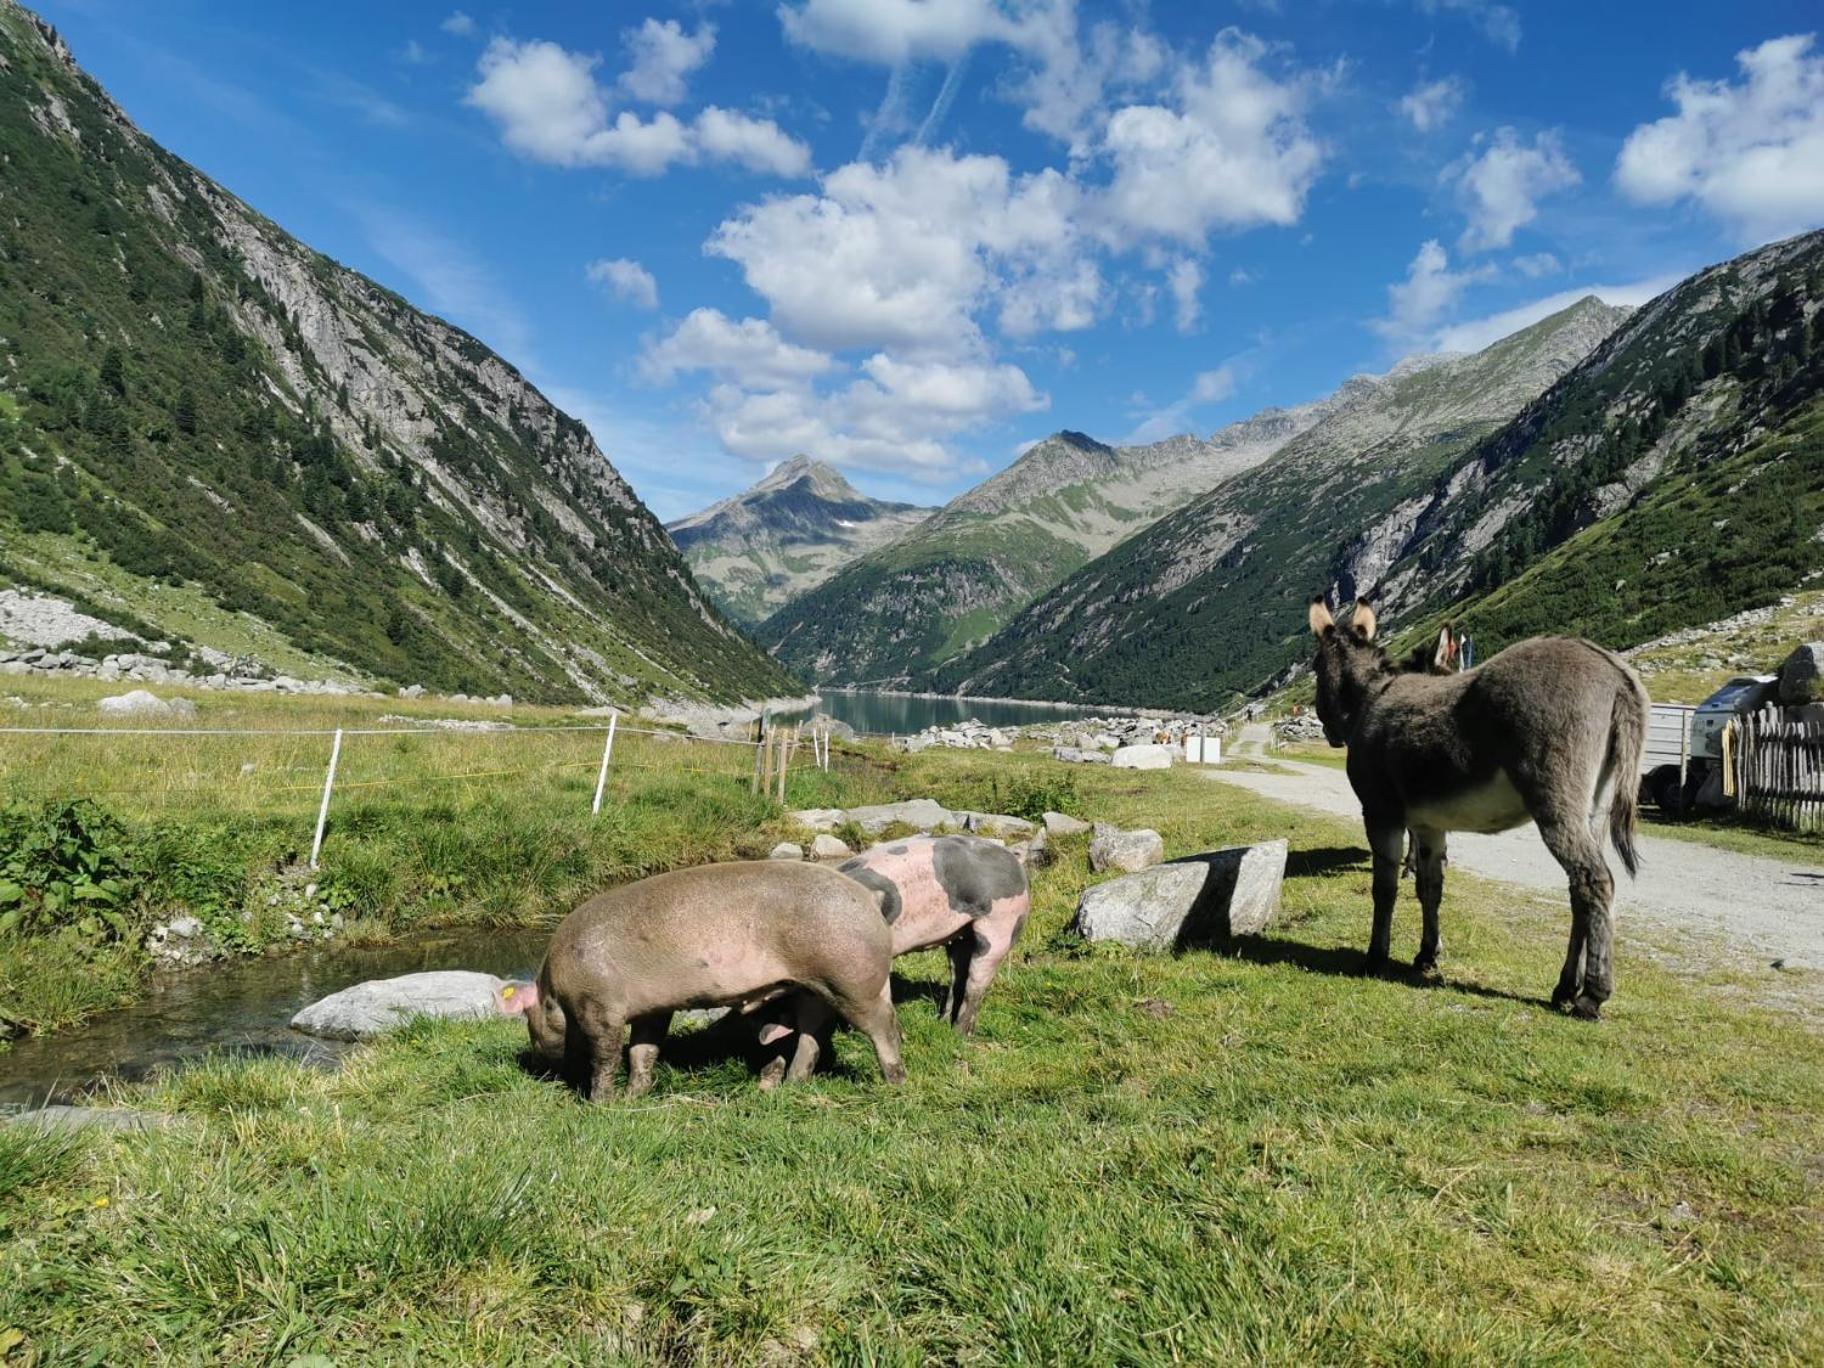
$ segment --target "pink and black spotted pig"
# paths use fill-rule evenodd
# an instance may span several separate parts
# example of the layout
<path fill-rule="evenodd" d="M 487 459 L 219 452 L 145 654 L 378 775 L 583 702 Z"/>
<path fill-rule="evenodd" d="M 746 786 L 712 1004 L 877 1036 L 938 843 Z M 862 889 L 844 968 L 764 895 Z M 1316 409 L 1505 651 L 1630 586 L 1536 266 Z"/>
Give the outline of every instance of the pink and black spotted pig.
<path fill-rule="evenodd" d="M 1019 934 L 1030 910 L 1030 892 L 1024 868 L 1015 853 L 994 842 L 970 836 L 917 837 L 881 845 L 841 864 L 838 871 L 880 895 L 883 914 L 890 926 L 893 956 L 939 945 L 947 946 L 952 966 L 952 981 L 939 1012 L 964 1034 L 972 1033 L 983 995 Z"/>

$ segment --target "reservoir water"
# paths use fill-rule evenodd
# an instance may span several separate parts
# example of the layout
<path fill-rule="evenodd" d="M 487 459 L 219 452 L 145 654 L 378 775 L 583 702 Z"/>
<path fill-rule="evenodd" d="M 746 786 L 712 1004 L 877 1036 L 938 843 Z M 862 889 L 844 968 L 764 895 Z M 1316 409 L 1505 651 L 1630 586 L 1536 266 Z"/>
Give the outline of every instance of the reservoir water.
<path fill-rule="evenodd" d="M 831 691 L 822 692 L 818 710 L 867 734 L 905 734 L 919 732 L 928 727 L 953 725 L 973 718 L 989 726 L 1001 727 L 1060 721 L 1108 714 L 1111 709 L 1015 701 L 866 691 Z"/>

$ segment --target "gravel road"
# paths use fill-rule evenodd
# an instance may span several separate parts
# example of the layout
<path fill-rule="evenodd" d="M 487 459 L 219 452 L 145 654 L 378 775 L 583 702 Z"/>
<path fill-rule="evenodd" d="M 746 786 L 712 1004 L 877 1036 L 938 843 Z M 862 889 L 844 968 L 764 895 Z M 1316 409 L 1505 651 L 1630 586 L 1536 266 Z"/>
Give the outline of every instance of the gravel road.
<path fill-rule="evenodd" d="M 1631 919 L 1703 937 L 1715 938 L 1766 963 L 1782 959 L 1789 968 L 1824 969 L 1824 868 L 1813 863 L 1744 855 L 1686 841 L 1641 834 L 1642 865 L 1638 878 L 1630 882 L 1610 848 L 1604 846 L 1617 877 L 1617 910 L 1623 926 Z M 1565 875 L 1530 825 L 1495 836 L 1453 832 L 1447 840 L 1450 866 L 1555 895 L 1568 906 Z M 1262 754 L 1259 758 L 1289 773 L 1211 770 L 1208 777 L 1267 797 L 1359 820 L 1361 809 L 1342 770 Z M 1237 755 L 1259 754 L 1268 731 L 1252 723 L 1244 728 Z"/>

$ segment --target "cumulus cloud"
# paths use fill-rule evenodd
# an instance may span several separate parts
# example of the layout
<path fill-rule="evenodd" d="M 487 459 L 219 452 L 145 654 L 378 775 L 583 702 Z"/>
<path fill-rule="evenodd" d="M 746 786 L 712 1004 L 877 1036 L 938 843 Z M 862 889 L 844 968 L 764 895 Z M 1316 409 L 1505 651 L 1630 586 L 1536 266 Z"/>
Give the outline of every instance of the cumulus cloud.
<path fill-rule="evenodd" d="M 651 380 L 663 383 L 683 372 L 702 371 L 756 387 L 800 384 L 832 370 L 836 363 L 829 355 L 785 341 L 768 321 L 751 318 L 734 321 L 712 307 L 694 309 L 670 334 L 648 346 L 641 359 L 641 371 Z"/>
<path fill-rule="evenodd" d="M 478 79 L 464 99 L 495 121 L 505 146 L 530 159 L 565 167 L 606 166 L 639 176 L 657 176 L 673 166 L 705 159 L 735 162 L 751 170 L 783 176 L 804 175 L 810 168 L 809 149 L 771 122 L 708 107 L 689 125 L 663 109 L 646 119 L 625 108 L 609 120 L 610 99 L 594 75 L 601 58 L 569 51 L 549 41 L 518 42 L 504 37 L 492 40 L 478 61 Z"/>
<path fill-rule="evenodd" d="M 1461 108 L 1467 95 L 1467 86 L 1459 77 L 1451 76 L 1417 86 L 1399 100 L 1398 109 L 1420 133 L 1429 133 L 1450 122 Z"/>
<path fill-rule="evenodd" d="M 639 28 L 627 30 L 622 37 L 633 63 L 618 79 L 617 88 L 631 99 L 654 105 L 675 106 L 687 98 L 687 77 L 708 60 L 715 46 L 715 25 L 701 24 L 688 35 L 677 21 L 647 18 Z"/>
<path fill-rule="evenodd" d="M 654 276 L 637 262 L 626 258 L 596 260 L 586 267 L 586 277 L 593 283 L 603 286 L 618 298 L 643 309 L 651 310 L 658 306 L 658 287 Z"/>
<path fill-rule="evenodd" d="M 989 40 L 1018 41 L 1020 25 L 990 0 L 828 0 L 804 0 L 800 5 L 782 4 L 777 12 L 787 38 L 795 43 L 823 53 L 892 66 L 919 59 L 951 61 L 976 44 Z"/>
<path fill-rule="evenodd" d="M 1397 344 L 1410 345 L 1428 337 L 1471 284 L 1495 277 L 1495 268 L 1487 265 L 1469 270 L 1451 271 L 1447 252 L 1435 238 L 1422 244 L 1410 265 L 1405 279 L 1388 286 L 1388 315 L 1373 325 L 1381 334 Z"/>
<path fill-rule="evenodd" d="M 1104 142 L 1114 170 L 1102 205 L 1115 240 L 1133 242 L 1156 236 L 1200 245 L 1212 231 L 1296 223 L 1323 158 L 1323 150 L 1302 119 L 1309 96 L 1308 82 L 1298 79 L 1278 81 L 1261 68 L 1266 46 L 1249 35 L 1226 29 L 1213 43 L 1204 61 L 1184 69 L 1176 80 L 1169 104 L 1127 105 L 1108 120 Z"/>
<path fill-rule="evenodd" d="M 1458 244 L 1465 251 L 1479 251 L 1509 246 L 1516 231 L 1535 219 L 1538 199 L 1577 185 L 1581 178 L 1563 150 L 1559 136 L 1553 131 L 1538 133 L 1529 146 L 1512 127 L 1500 127 L 1483 151 L 1452 169 L 1469 225 Z"/>
<path fill-rule="evenodd" d="M 1561 273 L 1564 269 L 1562 262 L 1551 252 L 1542 252 L 1514 258 L 1511 264 L 1520 273 L 1530 279 L 1536 279 Z"/>
<path fill-rule="evenodd" d="M 1765 241 L 1824 222 L 1824 56 L 1814 55 L 1815 34 L 1778 37 L 1735 55 L 1743 77 L 1739 82 L 1697 80 L 1681 72 L 1665 89 L 1678 112 L 1634 129 L 1622 147 L 1615 169 L 1616 184 L 1627 197 L 1641 204 L 1668 204 L 1689 199 L 1751 241 Z"/>
<path fill-rule="evenodd" d="M 443 32 L 460 37 L 472 36 L 476 31 L 476 23 L 474 18 L 459 10 L 452 13 L 438 25 Z"/>
<path fill-rule="evenodd" d="M 1073 284 L 1072 299 L 1050 315 L 1065 322 L 1082 316 L 1099 286 L 1075 273 L 1081 247 L 1073 220 L 1080 192 L 1055 170 L 1014 178 L 1001 158 L 906 147 L 883 167 L 854 162 L 826 176 L 820 193 L 776 198 L 748 207 L 719 226 L 706 250 L 740 264 L 748 286 L 768 301 L 773 318 L 789 337 L 823 348 L 881 346 L 940 353 L 972 350 L 981 338 L 973 316 L 1019 279 L 1063 279 Z M 1043 308 L 1028 302 L 1013 305 L 1009 317 L 1017 329 L 1044 316 Z"/>

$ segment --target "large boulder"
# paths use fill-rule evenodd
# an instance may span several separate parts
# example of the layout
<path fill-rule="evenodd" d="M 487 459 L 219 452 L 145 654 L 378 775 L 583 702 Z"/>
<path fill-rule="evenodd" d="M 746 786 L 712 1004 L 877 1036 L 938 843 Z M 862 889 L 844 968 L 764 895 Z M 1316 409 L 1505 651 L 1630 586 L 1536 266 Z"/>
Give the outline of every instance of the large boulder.
<path fill-rule="evenodd" d="M 1074 926 L 1078 933 L 1091 940 L 1110 940 L 1144 950 L 1165 952 L 1190 944 L 1219 943 L 1235 936 L 1257 934 L 1277 916 L 1288 843 L 1278 840 L 1258 846 L 1220 850 L 1164 864 L 1090 887 L 1082 893 Z"/>
<path fill-rule="evenodd" d="M 193 717 L 197 710 L 190 700 L 179 698 L 164 700 L 147 690 L 139 689 L 124 694 L 105 697 L 98 701 L 97 709 L 105 715 L 119 717 L 181 718 Z"/>
<path fill-rule="evenodd" d="M 1012 840 L 1021 840 L 1031 835 L 1035 828 L 1032 822 L 1011 815 L 986 813 L 970 811 L 959 811 L 952 814 L 964 830 L 975 834 Z"/>
<path fill-rule="evenodd" d="M 842 809 L 809 809 L 793 811 L 790 815 L 791 819 L 801 826 L 812 831 L 831 831 L 844 821 L 845 815 Z"/>
<path fill-rule="evenodd" d="M 814 838 L 810 851 L 812 858 L 819 860 L 845 859 L 855 854 L 850 846 L 839 838 L 829 833 L 819 833 Z"/>
<path fill-rule="evenodd" d="M 1163 839 L 1158 832 L 1150 829 L 1123 830 L 1105 822 L 1098 822 L 1094 826 L 1089 852 L 1092 870 L 1099 872 L 1115 869 L 1133 873 L 1161 864 L 1165 854 Z"/>
<path fill-rule="evenodd" d="M 333 994 L 303 1009 L 290 1020 L 291 1027 L 307 1034 L 335 1040 L 365 1040 L 395 1029 L 415 1018 L 478 1019 L 524 1011 L 538 999 L 534 985 L 511 983 L 488 974 L 470 971 L 450 970 L 414 973 L 388 979 L 363 982 Z"/>
<path fill-rule="evenodd" d="M 1787 706 L 1797 706 L 1824 700 L 1824 641 L 1800 644 L 1786 659 L 1779 670 L 1778 696 L 1781 703 Z"/>
<path fill-rule="evenodd" d="M 1042 814 L 1043 827 L 1046 833 L 1053 837 L 1073 836 L 1090 831 L 1091 827 L 1089 823 L 1074 817 L 1054 811 L 1047 811 Z"/>
<path fill-rule="evenodd" d="M 1114 751 L 1110 762 L 1114 768 L 1121 768 L 1141 770 L 1155 770 L 1170 769 L 1173 759 L 1173 750 L 1170 746 L 1159 744 L 1125 745 Z"/>
<path fill-rule="evenodd" d="M 927 832 L 942 826 L 954 825 L 954 814 L 933 799 L 915 799 L 901 802 L 858 807 L 848 811 L 846 817 L 859 825 L 864 832 L 873 835 L 895 825 L 905 825 Z"/>

